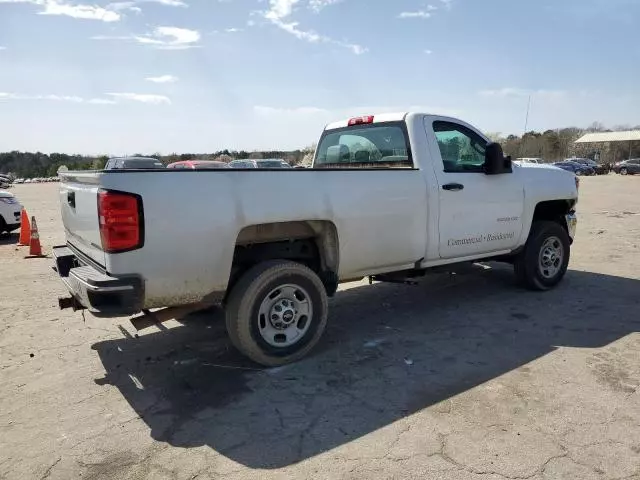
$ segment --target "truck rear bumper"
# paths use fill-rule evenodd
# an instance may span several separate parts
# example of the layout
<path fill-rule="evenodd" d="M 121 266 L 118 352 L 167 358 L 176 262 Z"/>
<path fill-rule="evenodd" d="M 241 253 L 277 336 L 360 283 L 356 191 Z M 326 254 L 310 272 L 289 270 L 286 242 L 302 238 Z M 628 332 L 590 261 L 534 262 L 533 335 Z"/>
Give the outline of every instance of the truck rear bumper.
<path fill-rule="evenodd" d="M 142 278 L 136 276 L 118 277 L 113 277 L 84 262 L 67 246 L 58 246 L 53 248 L 53 256 L 55 260 L 55 269 L 71 294 L 80 305 L 99 317 L 111 317 L 131 315 L 141 312 L 144 299 L 144 291 Z M 61 301 L 61 309 L 72 305 L 67 303 L 64 307 Z"/>

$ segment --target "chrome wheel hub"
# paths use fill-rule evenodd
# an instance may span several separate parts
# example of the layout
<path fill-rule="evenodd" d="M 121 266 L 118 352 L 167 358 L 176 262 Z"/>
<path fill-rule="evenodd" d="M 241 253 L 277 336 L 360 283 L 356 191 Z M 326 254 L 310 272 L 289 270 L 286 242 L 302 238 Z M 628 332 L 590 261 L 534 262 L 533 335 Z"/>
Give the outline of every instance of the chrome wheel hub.
<path fill-rule="evenodd" d="M 274 288 L 261 302 L 258 315 L 258 326 L 261 337 L 270 345 L 276 347 L 288 347 L 300 341 L 308 330 L 311 322 L 313 312 L 310 298 L 307 292 L 301 287 L 296 285 L 287 284 Z"/>
<path fill-rule="evenodd" d="M 564 249 L 562 243 L 558 237 L 550 237 L 545 240 L 540 250 L 539 259 L 539 270 L 543 277 L 550 279 L 557 275 L 561 268 L 562 268 L 564 255 Z"/>

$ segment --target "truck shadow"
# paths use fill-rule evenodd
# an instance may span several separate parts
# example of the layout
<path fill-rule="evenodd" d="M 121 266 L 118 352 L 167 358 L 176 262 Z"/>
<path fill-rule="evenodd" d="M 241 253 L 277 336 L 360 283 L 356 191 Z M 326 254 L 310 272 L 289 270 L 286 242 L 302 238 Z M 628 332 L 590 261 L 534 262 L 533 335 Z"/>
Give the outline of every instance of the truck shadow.
<path fill-rule="evenodd" d="M 280 468 L 333 449 L 535 360 L 561 346 L 594 348 L 604 346 L 640 329 L 639 304 L 640 280 L 570 270 L 564 283 L 553 292 L 537 293 L 514 289 L 510 269 L 500 266 L 466 275 L 428 277 L 417 286 L 379 284 L 340 291 L 331 302 L 330 323 L 322 343 L 309 358 L 293 365 L 265 370 L 244 359 L 228 345 L 221 313 L 216 311 L 190 316 L 181 327 L 122 339 L 105 341 L 93 345 L 106 368 L 106 377 L 95 382 L 117 386 L 131 406 L 149 426 L 153 439 L 183 448 L 207 445 L 233 460 L 252 468 Z"/>

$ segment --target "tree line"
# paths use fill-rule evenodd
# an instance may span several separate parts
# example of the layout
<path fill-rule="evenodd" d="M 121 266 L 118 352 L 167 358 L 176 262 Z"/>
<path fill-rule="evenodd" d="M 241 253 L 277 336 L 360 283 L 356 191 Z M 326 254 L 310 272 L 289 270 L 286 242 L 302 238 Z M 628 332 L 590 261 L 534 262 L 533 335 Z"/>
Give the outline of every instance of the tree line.
<path fill-rule="evenodd" d="M 103 168 L 110 157 L 106 155 L 94 156 L 72 155 L 60 153 L 47 154 L 39 152 L 28 152 L 13 151 L 0 153 L 0 173 L 11 174 L 16 178 L 55 177 L 60 166 L 65 166 L 70 170 L 99 170 Z M 211 154 L 197 154 L 193 153 L 162 155 L 157 153 L 149 154 L 136 153 L 132 156 L 152 157 L 160 160 L 163 164 L 167 165 L 174 162 L 198 159 L 203 160 L 217 160 L 227 162 L 237 159 L 262 158 L 281 158 L 293 165 L 301 163 L 309 153 L 310 147 L 306 149 L 290 151 L 266 151 L 258 152 L 222 150 Z"/>
<path fill-rule="evenodd" d="M 586 129 L 571 127 L 540 132 L 530 131 L 521 136 L 515 135 L 505 136 L 499 133 L 488 133 L 487 136 L 501 144 L 505 153 L 513 158 L 530 157 L 543 158 L 547 163 L 574 156 L 596 158 L 602 162 L 613 162 L 628 158 L 640 158 L 640 141 L 630 144 L 575 144 L 575 141 L 585 133 L 640 129 L 640 125 L 635 127 L 624 125 L 608 129 L 599 122 L 595 122 Z M 103 168 L 109 155 L 94 156 L 71 155 L 60 153 L 45 154 L 40 152 L 25 152 L 13 151 L 0 154 L 0 173 L 11 174 L 17 178 L 51 177 L 56 176 L 58 169 L 64 165 L 70 170 L 98 170 Z M 187 153 L 183 154 L 174 153 L 169 155 L 135 153 L 134 156 L 143 156 L 157 158 L 166 165 L 173 162 L 197 159 L 216 160 L 228 162 L 235 159 L 264 158 L 281 158 L 293 165 L 310 162 L 315 146 L 310 146 L 306 148 L 292 151 L 266 151 L 258 152 L 221 150 L 214 153 L 204 154 Z"/>

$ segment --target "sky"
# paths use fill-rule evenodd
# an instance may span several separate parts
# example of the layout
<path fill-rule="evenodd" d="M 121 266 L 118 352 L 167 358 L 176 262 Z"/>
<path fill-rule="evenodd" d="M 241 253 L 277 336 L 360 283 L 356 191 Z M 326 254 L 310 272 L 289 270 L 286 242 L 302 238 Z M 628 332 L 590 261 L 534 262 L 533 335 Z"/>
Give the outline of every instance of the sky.
<path fill-rule="evenodd" d="M 395 111 L 417 111 L 450 115 L 468 121 L 487 133 L 522 134 L 529 98 L 531 102 L 527 130 L 542 130 L 572 126 L 585 127 L 595 121 L 608 125 L 640 125 L 640 0 L 107 0 L 0 0 L 0 151 L 16 150 L 94 154 L 173 153 L 302 148 L 316 141 L 326 123 L 353 116 Z"/>

